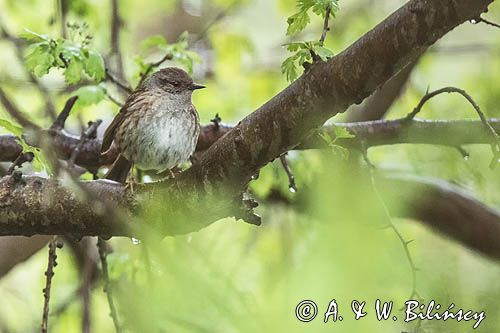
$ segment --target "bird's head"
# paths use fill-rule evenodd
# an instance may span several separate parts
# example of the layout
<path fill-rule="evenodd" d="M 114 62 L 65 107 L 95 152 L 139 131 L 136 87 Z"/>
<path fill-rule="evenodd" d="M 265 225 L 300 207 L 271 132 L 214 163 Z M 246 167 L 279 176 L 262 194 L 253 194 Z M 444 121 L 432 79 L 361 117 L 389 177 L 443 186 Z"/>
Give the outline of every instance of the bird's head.
<path fill-rule="evenodd" d="M 205 86 L 198 84 L 194 83 L 191 77 L 183 70 L 179 68 L 173 67 L 168 67 L 160 70 L 152 74 L 148 79 L 144 81 L 143 85 L 146 87 L 152 87 L 159 88 L 170 94 L 191 94 L 195 90 L 205 88 Z"/>

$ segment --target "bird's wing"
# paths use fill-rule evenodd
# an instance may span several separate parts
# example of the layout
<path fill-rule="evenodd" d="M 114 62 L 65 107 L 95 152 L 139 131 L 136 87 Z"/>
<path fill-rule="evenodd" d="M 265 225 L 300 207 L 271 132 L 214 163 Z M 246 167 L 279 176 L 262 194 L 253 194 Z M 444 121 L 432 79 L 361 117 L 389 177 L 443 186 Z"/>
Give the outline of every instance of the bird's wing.
<path fill-rule="evenodd" d="M 141 89 L 137 90 L 128 97 L 124 106 L 120 110 L 106 130 L 103 139 L 101 149 L 101 154 L 105 154 L 109 149 L 114 139 L 115 135 L 117 131 L 128 115 L 136 110 L 141 109 L 144 107 L 148 107 L 148 105 L 154 101 L 154 98 L 144 90 Z"/>

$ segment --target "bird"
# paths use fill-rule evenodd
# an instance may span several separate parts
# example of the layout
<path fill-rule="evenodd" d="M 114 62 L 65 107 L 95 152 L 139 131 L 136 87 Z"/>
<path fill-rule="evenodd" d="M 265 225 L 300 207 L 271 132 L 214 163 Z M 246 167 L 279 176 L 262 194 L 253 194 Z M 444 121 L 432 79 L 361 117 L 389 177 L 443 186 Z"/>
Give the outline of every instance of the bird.
<path fill-rule="evenodd" d="M 205 86 L 193 82 L 192 78 L 182 69 L 175 67 L 167 67 L 157 71 L 144 80 L 135 91 L 128 96 L 125 103 L 106 130 L 102 141 L 101 152 L 104 156 L 110 152 L 112 146 L 116 146 L 118 156 L 105 176 L 109 180 L 125 183 L 132 166 L 145 170 L 154 170 L 161 172 L 172 168 L 189 160 L 194 152 L 200 131 L 199 116 L 196 109 L 192 103 L 192 94 L 194 90 L 205 88 Z"/>

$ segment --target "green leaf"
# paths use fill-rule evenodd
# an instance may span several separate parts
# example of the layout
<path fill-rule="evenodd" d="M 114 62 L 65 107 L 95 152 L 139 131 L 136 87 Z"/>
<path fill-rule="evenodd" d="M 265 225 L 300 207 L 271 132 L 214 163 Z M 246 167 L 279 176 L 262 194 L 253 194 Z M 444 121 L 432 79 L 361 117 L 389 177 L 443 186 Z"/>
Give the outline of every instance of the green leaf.
<path fill-rule="evenodd" d="M 85 86 L 78 89 L 71 95 L 75 96 L 79 96 L 77 103 L 83 106 L 85 106 L 99 103 L 101 101 L 105 98 L 106 94 L 105 89 L 98 85 L 92 85 L 90 86 Z"/>
<path fill-rule="evenodd" d="M 322 130 L 318 133 L 321 138 L 325 141 L 330 148 L 332 152 L 335 156 L 340 158 L 344 160 L 348 159 L 350 153 L 348 149 L 334 143 L 340 138 L 351 138 L 356 137 L 350 133 L 347 129 L 333 125 L 335 134 L 335 138 L 332 138 L 329 133 L 324 130 Z"/>
<path fill-rule="evenodd" d="M 289 57 L 282 63 L 281 68 L 282 73 L 285 74 L 287 80 L 290 82 L 294 81 L 298 76 L 295 60 L 296 60 L 296 56 L 294 55 Z"/>
<path fill-rule="evenodd" d="M 35 171 L 39 172 L 45 169 L 45 170 L 49 175 L 53 173 L 49 159 L 38 149 L 30 146 L 31 150 L 25 150 L 23 147 L 23 151 L 30 151 L 34 153 L 33 167 Z"/>
<path fill-rule="evenodd" d="M 62 40 L 58 40 L 57 43 L 58 46 L 56 50 L 56 53 L 61 53 L 64 58 L 68 60 L 74 59 L 75 58 L 81 60 L 82 58 L 82 50 L 80 46 L 80 45 L 72 43 L 72 42 Z"/>
<path fill-rule="evenodd" d="M 343 160 L 348 160 L 350 153 L 348 149 L 344 147 L 338 145 L 332 144 L 330 147 L 333 154 L 337 157 Z"/>
<path fill-rule="evenodd" d="M 335 137 L 333 139 L 331 136 L 327 131 L 323 130 L 321 130 L 318 134 L 330 147 L 339 146 L 334 143 L 339 139 L 346 139 L 353 138 L 356 136 L 351 133 L 344 127 L 340 127 L 338 126 L 332 125 L 334 132 Z"/>
<path fill-rule="evenodd" d="M 82 74 L 83 69 L 83 65 L 82 62 L 77 60 L 78 59 L 73 58 L 69 63 L 64 73 L 65 78 L 66 82 L 70 84 L 74 84 L 80 81 Z"/>
<path fill-rule="evenodd" d="M 47 171 L 47 173 L 50 173 L 50 166 L 47 160 L 43 155 L 38 148 L 28 145 L 25 141 L 22 136 L 24 131 L 23 128 L 5 119 L 0 119 L 0 126 L 17 137 L 19 143 L 21 144 L 23 152 L 32 152 L 34 156 L 33 165 L 34 170 L 38 172 L 42 171 L 45 168 Z"/>
<path fill-rule="evenodd" d="M 295 52 L 299 50 L 299 49 L 303 49 L 307 48 L 307 46 L 305 42 L 290 42 L 292 43 L 287 43 L 283 45 L 286 46 L 288 51 Z"/>
<path fill-rule="evenodd" d="M 334 56 L 334 52 L 329 49 L 325 47 L 321 46 L 316 46 L 314 47 L 314 51 L 323 61 L 327 61 L 330 58 Z"/>
<path fill-rule="evenodd" d="M 302 11 L 290 16 L 287 20 L 288 26 L 286 35 L 293 35 L 305 29 L 305 28 L 310 21 L 310 18 L 306 11 Z"/>
<path fill-rule="evenodd" d="M 23 128 L 19 126 L 14 124 L 8 120 L 0 118 L 0 127 L 4 128 L 6 130 L 16 136 L 20 138 L 22 136 L 23 132 Z"/>
<path fill-rule="evenodd" d="M 48 44 L 44 43 L 39 43 L 31 45 L 28 49 L 28 52 L 25 58 L 25 63 L 28 70 L 32 71 L 35 76 L 40 77 L 48 73 L 54 62 L 55 58 L 50 52 L 50 48 Z"/>
<path fill-rule="evenodd" d="M 95 49 L 88 47 L 92 38 L 86 31 L 88 27 L 87 23 L 79 24 L 76 23 L 67 25 L 72 35 L 71 40 L 59 38 L 60 39 L 51 39 L 47 36 L 37 34 L 28 30 L 25 34 L 30 41 L 39 41 L 29 46 L 26 58 L 26 68 L 39 77 L 47 74 L 52 67 L 65 68 L 64 75 L 66 80 L 70 85 L 80 81 L 84 73 L 98 82 L 102 81 L 105 77 L 105 66 L 103 58 Z"/>
<path fill-rule="evenodd" d="M 333 17 L 335 16 L 335 12 L 338 11 L 339 7 L 338 4 L 338 0 L 315 0 L 315 4 L 312 7 L 313 12 L 317 15 L 321 16 L 324 18 L 326 14 L 326 10 L 329 6 L 330 8 L 330 13 Z"/>
<path fill-rule="evenodd" d="M 344 138 L 354 138 L 355 136 L 344 127 L 334 126 L 333 125 L 335 134 L 335 139 Z"/>
<path fill-rule="evenodd" d="M 329 146 L 334 140 L 334 139 L 330 136 L 328 132 L 324 130 L 320 130 L 318 134 Z"/>
<path fill-rule="evenodd" d="M 105 67 L 104 60 L 100 54 L 96 51 L 90 48 L 87 55 L 83 61 L 83 65 L 86 73 L 98 82 L 102 81 L 105 76 Z"/>
<path fill-rule="evenodd" d="M 293 35 L 298 33 L 305 29 L 310 22 L 310 17 L 308 11 L 312 8 L 313 13 L 319 16 L 325 17 L 327 8 L 330 7 L 330 13 L 332 17 L 335 17 L 335 13 L 339 8 L 338 4 L 338 0 L 299 0 L 298 5 L 299 11 L 287 18 L 288 27 L 287 30 L 287 35 Z"/>
<path fill-rule="evenodd" d="M 167 40 L 163 36 L 159 35 L 154 35 L 149 37 L 141 43 L 141 50 L 148 50 L 157 47 L 163 46 L 167 46 L 168 44 Z"/>
<path fill-rule="evenodd" d="M 50 41 L 50 37 L 46 35 L 42 34 L 39 34 L 30 30 L 26 28 L 25 28 L 23 32 L 18 36 L 30 42 L 36 43 L 41 42 L 46 42 Z"/>

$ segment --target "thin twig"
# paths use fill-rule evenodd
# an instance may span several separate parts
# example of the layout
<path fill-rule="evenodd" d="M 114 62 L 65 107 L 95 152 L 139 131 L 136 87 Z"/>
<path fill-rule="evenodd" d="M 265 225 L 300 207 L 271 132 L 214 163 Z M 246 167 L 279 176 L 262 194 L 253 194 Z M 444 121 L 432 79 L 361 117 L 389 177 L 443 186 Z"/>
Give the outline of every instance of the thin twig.
<path fill-rule="evenodd" d="M 55 151 L 52 146 L 53 146 L 53 142 L 52 138 L 53 136 L 61 133 L 64 128 L 66 120 L 68 117 L 75 103 L 79 96 L 71 96 L 67 101 L 63 109 L 57 117 L 50 127 L 48 131 L 37 131 L 36 136 L 36 141 L 43 150 L 53 170 L 54 176 L 59 176 L 60 172 L 63 167 L 59 160 Z"/>
<path fill-rule="evenodd" d="M 125 78 L 122 57 L 120 49 L 120 32 L 122 25 L 122 20 L 119 14 L 119 4 L 118 0 L 111 0 L 111 6 L 112 10 L 111 11 L 111 56 L 115 57 L 116 61 L 116 69 L 119 79 L 123 81 Z"/>
<path fill-rule="evenodd" d="M 366 142 L 363 140 L 362 139 L 360 143 L 361 149 L 361 153 L 364 160 L 368 167 L 373 170 L 377 168 L 376 167 L 370 160 L 368 156 L 368 149 L 366 146 Z"/>
<path fill-rule="evenodd" d="M 369 176 L 370 174 L 372 188 L 376 196 L 382 207 L 387 218 L 387 225 L 393 230 L 401 244 L 405 253 L 409 265 L 411 270 L 412 278 L 412 288 L 411 293 L 408 299 L 413 299 L 414 297 L 420 300 L 422 299 L 417 290 L 417 273 L 418 269 L 416 266 L 408 246 L 413 240 L 405 240 L 398 228 L 394 224 L 388 208 L 380 193 L 376 184 L 374 172 L 374 168 L 369 168 Z"/>
<path fill-rule="evenodd" d="M 331 7 L 329 6 L 327 6 L 326 10 L 325 15 L 322 34 L 319 40 L 320 46 L 323 46 L 326 38 L 327 32 L 330 30 L 329 25 L 329 19 L 331 12 Z"/>
<path fill-rule="evenodd" d="M 234 1 L 233 3 L 217 14 L 215 18 L 206 25 L 193 42 L 193 44 L 195 44 L 205 38 L 212 27 L 228 15 L 228 13 L 236 7 L 239 5 L 238 1 Z"/>
<path fill-rule="evenodd" d="M 24 153 L 22 151 L 16 159 L 11 165 L 7 171 L 7 174 L 10 175 L 13 173 L 16 167 L 21 167 L 23 163 L 28 162 L 32 162 L 34 158 L 34 154 L 32 152 L 28 152 Z"/>
<path fill-rule="evenodd" d="M 194 44 L 204 39 L 212 27 L 226 16 L 232 9 L 238 5 L 238 2 L 235 2 L 219 13 L 217 15 L 198 35 L 194 40 L 193 43 Z M 151 72 L 151 71 L 165 62 L 165 61 L 173 59 L 173 55 L 169 53 L 169 54 L 164 55 L 164 57 L 159 60 L 155 62 L 149 63 L 145 71 L 141 73 L 141 77 L 137 86 L 141 85 Z"/>
<path fill-rule="evenodd" d="M 49 309 L 50 295 L 52 279 L 54 275 L 54 269 L 57 265 L 57 261 L 56 248 L 62 248 L 63 244 L 61 240 L 57 240 L 57 236 L 50 241 L 48 246 L 49 248 L 47 269 L 45 273 L 46 279 L 46 284 L 43 290 L 44 300 L 43 314 L 42 318 L 41 331 L 43 333 L 48 333 L 48 321 Z"/>
<path fill-rule="evenodd" d="M 473 19 L 473 21 L 474 24 L 480 23 L 484 23 L 491 26 L 498 28 L 500 28 L 500 25 L 494 22 L 488 20 L 481 17 L 480 17 Z"/>
<path fill-rule="evenodd" d="M 214 125 L 214 130 L 217 131 L 219 130 L 220 126 L 220 124 L 222 120 L 218 113 L 217 112 L 214 118 L 210 120 Z"/>
<path fill-rule="evenodd" d="M 82 132 L 79 143 L 78 144 L 73 151 L 70 158 L 68 162 L 68 166 L 70 169 L 74 167 L 75 163 L 76 160 L 85 142 L 90 139 L 94 139 L 95 138 L 97 133 L 97 129 L 103 121 L 99 119 L 94 122 L 92 122 L 92 121 L 88 123 L 88 128 Z"/>
<path fill-rule="evenodd" d="M 109 100 L 121 108 L 121 107 L 125 106 L 123 105 L 125 104 L 119 101 L 111 95 L 107 89 L 105 89 L 105 93 Z"/>
<path fill-rule="evenodd" d="M 141 77 L 139 82 L 137 86 L 140 86 L 148 76 L 154 68 L 158 67 L 159 66 L 165 62 L 165 61 L 173 59 L 173 55 L 171 53 L 167 53 L 165 56 L 158 61 L 150 63 L 149 64 L 145 71 L 142 74 L 141 72 Z"/>
<path fill-rule="evenodd" d="M 63 109 L 59 114 L 56 119 L 53 123 L 50 128 L 52 130 L 61 130 L 64 128 L 66 119 L 67 119 L 72 109 L 78 98 L 78 96 L 71 96 L 67 101 Z"/>
<path fill-rule="evenodd" d="M 110 310 L 110 315 L 113 321 L 114 326 L 117 333 L 121 332 L 121 330 L 118 319 L 117 313 L 114 302 L 113 297 L 113 293 L 108 272 L 107 257 L 107 253 L 106 242 L 102 237 L 98 237 L 97 245 L 102 267 L 102 274 L 104 282 L 104 289 L 103 289 L 106 294 Z"/>
<path fill-rule="evenodd" d="M 12 118 L 16 120 L 19 124 L 26 128 L 36 129 L 37 131 L 40 127 L 27 118 L 21 111 L 9 98 L 5 93 L 3 89 L 0 86 L 0 101 L 3 105 L 6 110 Z"/>
<path fill-rule="evenodd" d="M 68 7 L 68 3 L 65 1 L 67 0 L 59 0 L 58 3 L 58 9 L 60 13 L 60 22 L 61 34 L 62 38 L 67 38 L 66 21 Z"/>
<path fill-rule="evenodd" d="M 127 94 L 131 94 L 133 91 L 131 87 L 126 84 L 123 83 L 118 79 L 112 75 L 108 69 L 107 68 L 105 72 L 106 75 L 106 79 L 115 84 L 120 88 L 126 92 Z"/>
<path fill-rule="evenodd" d="M 79 293 L 82 299 L 82 317 L 81 321 L 82 333 L 91 333 L 91 306 L 92 288 L 97 279 L 98 265 L 93 258 L 90 252 L 95 249 L 92 243 L 91 245 L 92 238 L 86 237 L 79 242 L 72 242 L 71 245 L 78 263 L 79 270 L 81 278 L 81 284 L 79 288 Z"/>
<path fill-rule="evenodd" d="M 458 151 L 465 160 L 467 160 L 470 156 L 469 152 L 467 150 L 460 146 L 456 146 L 457 151 Z"/>
<path fill-rule="evenodd" d="M 498 159 L 500 155 L 500 137 L 496 131 L 489 122 L 481 110 L 479 106 L 469 94 L 465 91 L 461 89 L 454 87 L 446 87 L 439 89 L 432 92 L 427 92 L 417 105 L 412 112 L 411 112 L 406 116 L 406 120 L 409 121 L 413 120 L 418 113 L 419 113 L 426 102 L 432 98 L 440 94 L 445 93 L 457 93 L 464 97 L 473 107 L 479 116 L 480 120 L 491 134 L 492 138 L 491 146 L 493 157 L 490 164 L 490 168 L 494 168 L 498 162 Z"/>
<path fill-rule="evenodd" d="M 289 183 L 289 187 L 290 191 L 294 193 L 297 192 L 297 186 L 296 188 L 295 178 L 291 169 L 286 158 L 287 153 L 285 153 L 280 156 L 280 160 L 285 171 L 288 177 Z"/>

